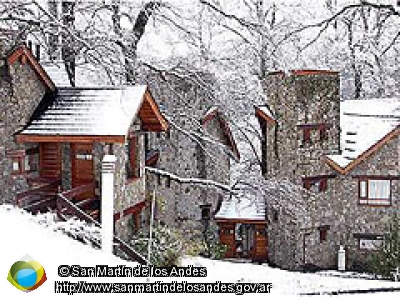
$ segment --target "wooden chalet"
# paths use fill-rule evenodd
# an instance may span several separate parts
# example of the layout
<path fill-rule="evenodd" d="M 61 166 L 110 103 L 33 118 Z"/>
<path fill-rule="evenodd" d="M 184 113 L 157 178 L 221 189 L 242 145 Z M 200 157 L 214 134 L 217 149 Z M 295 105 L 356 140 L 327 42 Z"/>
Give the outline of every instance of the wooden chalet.
<path fill-rule="evenodd" d="M 50 77 L 28 48 L 22 46 L 8 55 L 8 64 L 28 64 L 46 88 L 44 95 L 25 126 L 15 134 L 15 141 L 20 145 L 21 150 L 14 150 L 7 153 L 13 160 L 14 176 L 23 175 L 29 185 L 28 189 L 18 192 L 16 196 L 16 204 L 33 212 L 42 211 L 49 208 L 56 209 L 61 216 L 70 213 L 76 208 L 99 220 L 100 212 L 101 160 L 105 154 L 114 154 L 118 157 L 115 169 L 115 181 L 114 217 L 116 221 L 133 214 L 135 227 L 140 227 L 140 212 L 145 207 L 144 172 L 146 157 L 144 150 L 143 136 L 145 132 L 156 132 L 165 131 L 168 127 L 168 123 L 162 115 L 147 86 L 97 87 L 56 87 Z M 72 209 L 63 199 L 72 202 L 76 207 Z M 147 160 L 155 160 L 154 155 L 147 155 Z"/>

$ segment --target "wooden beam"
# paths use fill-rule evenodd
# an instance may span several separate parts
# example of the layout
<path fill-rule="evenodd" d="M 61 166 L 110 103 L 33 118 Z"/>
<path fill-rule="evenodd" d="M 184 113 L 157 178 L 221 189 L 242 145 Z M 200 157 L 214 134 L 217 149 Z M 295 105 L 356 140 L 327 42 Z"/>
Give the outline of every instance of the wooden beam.
<path fill-rule="evenodd" d="M 60 142 L 89 143 L 99 142 L 110 143 L 118 143 L 122 144 L 125 143 L 125 136 L 86 136 L 64 135 L 36 135 L 20 134 L 15 136 L 18 143 L 25 143 L 32 142 L 30 143 L 51 142 L 57 142 L 62 143 Z"/>
<path fill-rule="evenodd" d="M 155 131 L 166 131 L 169 127 L 169 125 L 167 121 L 161 113 L 156 103 L 153 98 L 148 89 L 147 88 L 144 97 L 144 101 L 141 108 L 140 107 L 139 115 L 143 123 L 143 127 L 148 130 Z M 157 120 L 158 126 L 154 126 L 153 124 L 147 124 L 147 122 L 153 123 L 152 120 Z M 149 115 L 149 109 L 153 113 Z"/>

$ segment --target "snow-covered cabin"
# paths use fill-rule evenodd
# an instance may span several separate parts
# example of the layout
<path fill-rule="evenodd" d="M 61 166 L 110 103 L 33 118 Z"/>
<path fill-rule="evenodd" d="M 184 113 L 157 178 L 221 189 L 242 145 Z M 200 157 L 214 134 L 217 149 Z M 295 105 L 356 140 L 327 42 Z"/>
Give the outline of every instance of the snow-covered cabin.
<path fill-rule="evenodd" d="M 114 154 L 117 158 L 115 173 L 114 214 L 116 234 L 125 238 L 132 231 L 140 227 L 142 209 L 145 205 L 145 183 L 144 168 L 145 164 L 144 137 L 145 132 L 160 132 L 168 129 L 168 123 L 162 115 L 147 86 L 95 87 L 58 87 L 46 71 L 26 46 L 22 45 L 5 54 L 5 64 L 0 67 L 4 75 L 0 78 L 1 110 L 0 128 L 3 138 L 0 146 L 1 154 L 0 166 L 2 173 L 0 198 L 2 202 L 11 202 L 34 211 L 55 207 L 56 194 L 73 202 L 93 217 L 98 218 L 100 209 L 101 165 L 102 157 L 107 154 Z M 65 208 L 58 213 L 69 212 Z"/>

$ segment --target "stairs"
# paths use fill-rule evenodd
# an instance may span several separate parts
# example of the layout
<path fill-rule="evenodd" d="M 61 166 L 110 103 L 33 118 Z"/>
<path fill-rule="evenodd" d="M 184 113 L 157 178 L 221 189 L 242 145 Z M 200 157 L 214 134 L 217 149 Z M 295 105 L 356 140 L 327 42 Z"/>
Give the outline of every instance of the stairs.
<path fill-rule="evenodd" d="M 92 198 L 76 201 L 75 198 L 94 188 L 92 184 L 82 186 L 60 193 L 59 192 L 60 181 L 50 181 L 38 180 L 38 183 L 32 185 L 31 189 L 17 194 L 16 199 L 16 205 L 25 209 L 33 214 L 42 213 L 49 211 L 56 211 L 59 221 L 65 221 L 72 217 L 76 217 L 89 223 L 93 224 L 98 227 L 101 227 L 100 216 L 100 209 L 101 207 L 99 198 Z M 137 252 L 121 239 L 114 234 L 115 252 L 120 253 L 122 252 L 127 259 L 135 261 L 141 264 L 148 264 L 148 262 L 142 255 Z M 99 248 L 102 246 L 97 242 L 93 242 Z"/>

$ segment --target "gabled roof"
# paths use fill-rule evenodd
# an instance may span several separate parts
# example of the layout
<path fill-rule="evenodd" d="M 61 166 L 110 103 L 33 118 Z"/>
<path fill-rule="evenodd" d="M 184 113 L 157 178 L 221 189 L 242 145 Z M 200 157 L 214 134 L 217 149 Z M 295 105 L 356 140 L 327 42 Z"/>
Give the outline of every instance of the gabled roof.
<path fill-rule="evenodd" d="M 367 159 L 389 141 L 398 136 L 400 131 L 400 99 L 393 99 L 346 100 L 341 103 L 341 154 L 326 156 L 326 163 L 341 174 L 346 174 L 363 161 Z"/>
<path fill-rule="evenodd" d="M 12 66 L 15 62 L 19 61 L 23 64 L 27 63 L 33 69 L 40 79 L 49 89 L 53 91 L 55 90 L 55 86 L 53 82 L 41 65 L 36 59 L 30 50 L 25 45 L 21 45 L 12 51 L 10 53 L 7 57 L 7 63 Z"/>
<path fill-rule="evenodd" d="M 276 120 L 273 114 L 267 105 L 261 105 L 255 107 L 255 114 L 258 119 L 261 120 L 265 121 L 267 124 L 272 125 L 276 124 Z"/>
<path fill-rule="evenodd" d="M 210 121 L 214 119 L 218 120 L 219 123 L 221 128 L 222 129 L 224 134 L 227 139 L 228 145 L 230 149 L 234 155 L 236 160 L 240 160 L 240 154 L 233 136 L 232 131 L 231 131 L 228 123 L 223 115 L 216 106 L 211 106 L 206 112 L 204 116 L 201 121 L 202 125 L 204 126 Z"/>
<path fill-rule="evenodd" d="M 143 85 L 138 86 L 116 87 L 68 88 L 59 88 L 55 93 L 47 94 L 37 108 L 28 124 L 16 137 L 19 142 L 73 141 L 80 142 L 93 142 L 98 141 L 123 143 L 133 121 L 139 116 L 142 121 L 142 129 L 150 131 L 165 131 L 168 127 L 168 123 L 161 114 L 147 87 Z"/>

